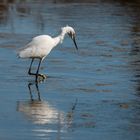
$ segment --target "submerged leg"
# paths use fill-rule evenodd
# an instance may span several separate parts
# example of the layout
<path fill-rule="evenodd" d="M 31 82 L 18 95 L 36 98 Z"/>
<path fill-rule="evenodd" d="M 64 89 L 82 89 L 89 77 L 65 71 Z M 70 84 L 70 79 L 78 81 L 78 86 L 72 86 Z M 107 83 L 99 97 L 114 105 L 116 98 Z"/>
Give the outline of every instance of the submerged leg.
<path fill-rule="evenodd" d="M 38 82 L 36 82 L 36 85 L 35 83 L 38 95 L 38 100 L 41 101 L 40 93 L 38 85 Z"/>
<path fill-rule="evenodd" d="M 31 91 L 31 87 L 32 83 L 29 83 L 28 85 L 29 92 L 30 94 L 30 98 L 32 102 L 33 100 L 33 96 Z"/>
<path fill-rule="evenodd" d="M 38 76 L 42 77 L 44 80 L 46 77 L 46 76 L 42 74 L 39 74 L 39 71 L 42 60 L 42 58 L 40 58 L 39 61 L 38 67 L 36 73 L 36 80 L 35 80 L 37 83 Z"/>
<path fill-rule="evenodd" d="M 33 93 L 33 91 L 31 87 L 35 84 L 36 89 L 38 96 L 38 100 L 41 101 L 40 93 L 38 85 L 38 82 L 34 82 L 36 83 L 29 83 L 28 86 L 29 91 L 30 95 L 31 102 L 32 101 L 34 101 L 32 93 Z"/>

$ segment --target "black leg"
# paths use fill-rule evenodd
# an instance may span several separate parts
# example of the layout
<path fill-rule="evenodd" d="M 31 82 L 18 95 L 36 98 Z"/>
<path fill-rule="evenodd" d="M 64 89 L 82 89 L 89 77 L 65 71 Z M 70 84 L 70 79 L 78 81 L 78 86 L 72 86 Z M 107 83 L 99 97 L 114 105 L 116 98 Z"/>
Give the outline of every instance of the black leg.
<path fill-rule="evenodd" d="M 46 76 L 42 74 L 39 74 L 39 71 L 42 60 L 42 58 L 39 58 L 39 62 L 38 67 L 36 73 L 32 73 L 31 71 L 32 65 L 34 61 L 35 58 L 32 58 L 30 66 L 28 72 L 29 75 L 35 75 L 36 77 L 35 82 L 39 82 L 37 81 L 39 76 L 42 77 L 43 81 L 46 77 Z"/>
<path fill-rule="evenodd" d="M 31 68 L 34 60 L 34 58 L 32 58 L 31 62 L 28 73 L 30 75 L 36 75 L 36 74 L 31 72 Z"/>
<path fill-rule="evenodd" d="M 30 95 L 30 98 L 32 102 L 33 100 L 33 95 L 32 97 L 31 87 L 32 83 L 29 83 L 28 86 L 29 91 Z"/>
<path fill-rule="evenodd" d="M 38 100 L 41 101 L 40 93 L 38 85 L 38 82 L 36 82 L 36 85 L 35 83 L 38 95 Z"/>
<path fill-rule="evenodd" d="M 42 59 L 40 57 L 38 66 L 35 76 L 36 74 L 36 80 L 35 80 L 37 83 L 38 76 L 42 76 L 39 74 L 40 65 L 42 61 Z"/>
<path fill-rule="evenodd" d="M 41 101 L 40 93 L 38 85 L 38 82 L 34 82 L 36 83 L 30 83 L 29 82 L 28 87 L 30 95 L 31 102 L 32 101 L 34 101 L 32 93 L 33 93 L 32 90 L 32 88 L 31 87 L 35 84 L 36 89 L 38 96 L 38 101 Z"/>

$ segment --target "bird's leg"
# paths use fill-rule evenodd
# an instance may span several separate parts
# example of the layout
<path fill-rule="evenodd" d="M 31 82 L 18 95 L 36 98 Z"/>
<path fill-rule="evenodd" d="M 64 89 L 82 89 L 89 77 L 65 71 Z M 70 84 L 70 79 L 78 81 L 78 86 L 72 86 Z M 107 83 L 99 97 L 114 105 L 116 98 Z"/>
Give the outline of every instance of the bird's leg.
<path fill-rule="evenodd" d="M 37 90 L 38 96 L 38 100 L 41 101 L 39 88 L 38 86 L 38 82 L 37 81 L 35 85 Z"/>
<path fill-rule="evenodd" d="M 35 79 L 36 83 L 38 79 L 38 76 L 42 77 L 44 80 L 46 77 L 46 76 L 42 74 L 39 74 L 39 71 L 40 65 L 42 61 L 41 57 L 39 60 L 39 63 L 36 73 L 32 73 L 31 70 L 33 62 L 35 58 L 32 58 L 30 66 L 28 72 L 29 75 L 35 75 L 36 77 L 36 81 Z"/>
<path fill-rule="evenodd" d="M 32 83 L 29 83 L 28 86 L 29 91 L 30 95 L 31 101 L 33 101 L 33 96 L 31 91 L 31 87 Z"/>
<path fill-rule="evenodd" d="M 39 74 L 40 65 L 42 61 L 42 57 L 41 59 L 40 57 L 38 67 L 36 73 L 36 83 L 39 75 L 41 77 L 44 79 L 47 77 L 42 74 Z"/>
<path fill-rule="evenodd" d="M 31 68 L 34 60 L 34 58 L 32 58 L 31 62 L 28 73 L 30 75 L 36 75 L 36 74 L 31 72 Z"/>
<path fill-rule="evenodd" d="M 31 85 L 32 86 L 35 84 L 35 86 L 38 96 L 38 100 L 41 101 L 40 93 L 38 85 L 38 82 L 34 82 L 36 83 L 30 83 L 29 82 L 28 87 L 30 95 L 31 102 L 32 101 L 34 101 L 32 93 Z"/>

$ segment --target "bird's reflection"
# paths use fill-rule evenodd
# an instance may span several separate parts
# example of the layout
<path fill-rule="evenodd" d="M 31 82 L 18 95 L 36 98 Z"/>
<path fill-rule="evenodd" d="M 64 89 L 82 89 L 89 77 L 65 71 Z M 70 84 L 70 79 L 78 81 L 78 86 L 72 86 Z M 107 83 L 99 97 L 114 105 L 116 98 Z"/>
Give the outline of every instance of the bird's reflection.
<path fill-rule="evenodd" d="M 74 113 L 77 102 L 77 98 L 76 101 L 72 106 L 73 107 L 69 109 L 71 110 L 65 112 L 61 110 L 56 108 L 56 106 L 54 106 L 47 101 L 45 101 L 41 100 L 41 98 L 38 83 L 34 82 L 35 83 L 29 83 L 28 86 L 30 96 L 30 100 L 24 101 L 18 101 L 17 106 L 17 111 L 21 112 L 24 116 L 34 124 L 38 124 L 42 125 L 45 124 L 50 125 L 54 125 L 58 126 L 58 128 L 62 131 L 64 130 L 65 132 L 65 128 L 70 128 L 72 126 L 73 118 Z M 37 96 L 36 99 L 33 93 L 35 87 L 37 94 L 38 98 Z"/>
<path fill-rule="evenodd" d="M 23 113 L 26 117 L 27 118 L 33 122 L 35 124 L 50 124 L 55 122 L 59 120 L 59 121 L 63 122 L 64 118 L 64 114 L 63 112 L 56 109 L 52 106 L 46 101 L 42 101 L 40 95 L 40 93 L 38 85 L 40 83 L 35 82 L 33 83 L 29 83 L 28 86 L 30 96 L 30 100 L 26 101 L 18 101 L 17 107 L 18 111 Z M 36 90 L 37 94 L 38 97 L 35 99 L 33 92 L 34 91 Z"/>
<path fill-rule="evenodd" d="M 32 90 L 32 86 L 35 86 L 37 93 L 38 97 L 38 101 L 41 101 L 40 93 L 38 85 L 38 82 L 34 82 L 33 84 L 33 82 L 29 82 L 28 85 L 29 92 L 31 101 L 34 101 Z"/>
<path fill-rule="evenodd" d="M 18 111 L 22 112 L 26 117 L 26 119 L 27 117 L 29 121 L 30 120 L 35 124 L 50 124 L 54 123 L 58 121 L 63 122 L 64 118 L 64 113 L 60 111 L 59 111 L 51 106 L 50 106 L 48 102 L 44 101 L 39 101 L 35 100 L 33 101 L 29 101 L 19 102 L 18 105 Z"/>

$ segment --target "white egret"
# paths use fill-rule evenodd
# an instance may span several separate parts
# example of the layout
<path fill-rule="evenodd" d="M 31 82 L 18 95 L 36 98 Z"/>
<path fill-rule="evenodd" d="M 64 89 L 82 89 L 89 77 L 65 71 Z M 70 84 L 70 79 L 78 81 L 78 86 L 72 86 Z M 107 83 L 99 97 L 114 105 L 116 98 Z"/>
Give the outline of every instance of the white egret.
<path fill-rule="evenodd" d="M 29 75 L 35 75 L 36 77 L 35 81 L 37 82 L 38 80 L 38 76 L 41 76 L 44 80 L 46 76 L 42 75 L 44 74 L 39 74 L 39 70 L 41 62 L 43 61 L 45 57 L 49 54 L 52 49 L 60 43 L 62 43 L 66 34 L 68 34 L 70 36 L 74 43 L 77 50 L 78 50 L 78 49 L 75 39 L 75 32 L 73 28 L 69 26 L 65 26 L 67 27 L 62 27 L 61 30 L 61 34 L 56 37 L 52 37 L 48 35 L 40 35 L 33 38 L 31 42 L 30 42 L 21 50 L 20 50 L 18 54 L 20 58 L 30 58 L 31 60 L 31 62 L 28 72 Z M 39 62 L 38 67 L 36 73 L 32 73 L 31 70 L 31 69 L 34 59 L 39 59 Z"/>

